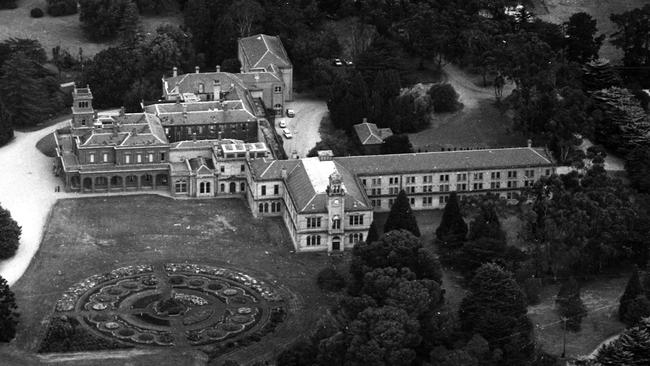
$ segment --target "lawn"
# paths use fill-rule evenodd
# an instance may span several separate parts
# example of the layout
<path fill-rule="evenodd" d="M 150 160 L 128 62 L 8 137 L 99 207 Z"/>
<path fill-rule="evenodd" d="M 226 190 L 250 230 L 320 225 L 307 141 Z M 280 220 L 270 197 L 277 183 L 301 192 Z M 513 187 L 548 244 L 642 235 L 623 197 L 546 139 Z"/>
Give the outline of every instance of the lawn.
<path fill-rule="evenodd" d="M 63 49 L 67 49 L 73 56 L 77 56 L 81 47 L 84 57 L 91 57 L 100 51 L 113 45 L 112 43 L 95 43 L 85 37 L 80 27 L 79 14 L 57 17 L 52 17 L 48 15 L 38 19 L 30 17 L 29 13 L 32 8 L 38 7 L 45 11 L 47 7 L 45 0 L 18 0 L 18 8 L 10 10 L 0 10 L 0 40 L 11 38 L 28 38 L 37 39 L 50 56 L 52 48 L 59 46 Z M 183 19 L 177 14 L 158 16 L 141 16 L 142 29 L 146 32 L 152 32 L 160 25 L 166 23 L 180 25 Z"/>
<path fill-rule="evenodd" d="M 586 283 L 582 288 L 581 297 L 588 311 L 588 315 L 582 321 L 582 328 L 580 332 L 574 333 L 566 332 L 566 351 L 567 357 L 574 357 L 590 354 L 601 342 L 625 329 L 625 325 L 618 320 L 617 312 L 619 300 L 625 287 L 628 277 L 604 277 L 598 281 Z M 563 346 L 562 341 L 563 333 L 562 324 L 555 310 L 555 297 L 559 289 L 559 285 L 546 286 L 541 294 L 542 302 L 538 305 L 529 307 L 528 314 L 534 326 L 536 343 L 549 353 L 561 355 Z"/>
<path fill-rule="evenodd" d="M 328 265 L 329 257 L 325 254 L 293 254 L 291 244 L 283 224 L 279 219 L 254 219 L 243 201 L 236 199 L 178 200 L 152 195 L 144 196 L 84 198 L 58 201 L 54 207 L 39 250 L 25 274 L 13 287 L 21 314 L 21 319 L 16 340 L 7 346 L 0 347 L 0 358 L 11 357 L 29 364 L 39 363 L 34 353 L 45 330 L 42 325 L 52 314 L 54 304 L 64 291 L 73 284 L 90 276 L 128 265 L 164 263 L 174 261 L 213 265 L 236 269 L 272 284 L 288 294 L 287 307 L 290 315 L 275 332 L 256 343 L 223 356 L 241 361 L 250 360 L 252 354 L 261 360 L 272 357 L 297 337 L 309 332 L 320 315 L 333 303 L 334 299 L 322 293 L 315 285 L 315 278 L 318 271 Z M 199 354 L 192 349 L 159 349 L 145 348 L 146 355 L 130 354 L 131 360 L 140 365 L 167 364 L 168 356 L 180 353 Z M 342 271 L 347 271 L 347 257 L 338 260 Z M 92 364 L 104 364 L 97 359 Z M 108 360 L 107 365 L 116 364 Z M 185 361 L 191 363 L 191 356 Z"/>
<path fill-rule="evenodd" d="M 521 146 L 525 146 L 526 142 L 525 138 L 511 129 L 512 120 L 493 105 L 493 100 L 485 99 L 478 102 L 476 107 L 464 109 L 454 113 L 436 114 L 432 117 L 431 124 L 427 129 L 417 133 L 409 134 L 410 140 L 414 147 L 415 151 L 439 151 L 444 148 L 491 148 Z"/>

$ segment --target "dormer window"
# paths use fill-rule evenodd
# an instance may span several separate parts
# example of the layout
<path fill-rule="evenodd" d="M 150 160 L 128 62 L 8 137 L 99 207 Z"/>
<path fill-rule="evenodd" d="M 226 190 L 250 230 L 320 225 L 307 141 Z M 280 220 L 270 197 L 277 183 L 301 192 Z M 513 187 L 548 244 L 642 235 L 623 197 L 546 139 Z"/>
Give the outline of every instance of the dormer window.
<path fill-rule="evenodd" d="M 202 94 L 203 92 L 204 94 L 204 85 L 203 83 L 199 83 L 198 86 L 198 93 Z"/>
<path fill-rule="evenodd" d="M 282 87 L 280 86 L 275 86 L 274 89 L 275 92 L 278 93 L 282 92 Z"/>

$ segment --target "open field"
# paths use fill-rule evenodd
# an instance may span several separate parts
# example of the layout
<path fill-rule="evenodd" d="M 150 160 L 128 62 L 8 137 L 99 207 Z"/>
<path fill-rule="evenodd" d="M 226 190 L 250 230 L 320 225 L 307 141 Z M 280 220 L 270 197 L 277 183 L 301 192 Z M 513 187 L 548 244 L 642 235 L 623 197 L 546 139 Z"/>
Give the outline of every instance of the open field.
<path fill-rule="evenodd" d="M 562 23 L 568 20 L 571 15 L 578 12 L 585 12 L 591 15 L 597 20 L 597 24 L 600 32 L 610 36 L 615 30 L 614 24 L 609 19 L 610 14 L 615 13 L 621 13 L 648 4 L 647 0 L 541 0 L 546 4 L 535 9 L 535 12 L 542 20 L 557 23 Z M 600 56 L 615 61 L 620 61 L 622 57 L 622 52 L 616 48 L 606 39 L 603 44 L 600 51 Z"/>
<path fill-rule="evenodd" d="M 589 313 L 582 321 L 582 330 L 576 333 L 566 332 L 566 357 L 575 357 L 583 355 L 588 355 L 603 341 L 625 329 L 625 325 L 618 321 L 617 314 L 619 299 L 622 294 L 628 279 L 627 277 L 602 277 L 599 281 L 587 283 L 582 288 L 581 297 Z M 560 285 L 546 286 L 541 295 L 542 302 L 538 305 L 529 307 L 528 315 L 534 325 L 536 342 L 546 351 L 559 356 L 562 352 L 562 338 L 563 334 L 562 323 L 555 309 L 555 299 Z"/>
<path fill-rule="evenodd" d="M 263 359 L 272 356 L 298 336 L 308 333 L 318 318 L 333 302 L 333 298 L 325 295 L 315 286 L 315 278 L 318 271 L 328 265 L 328 257 L 324 254 L 295 255 L 291 252 L 292 246 L 280 219 L 253 219 L 243 201 L 237 199 L 177 200 L 151 195 L 125 197 L 102 197 L 61 200 L 55 204 L 40 248 L 23 277 L 13 286 L 21 314 L 21 321 L 16 338 L 11 344 L 0 346 L 0 359 L 15 359 L 17 364 L 38 364 L 56 356 L 36 357 L 35 351 L 45 330 L 43 324 L 52 314 L 54 304 L 64 291 L 73 284 L 94 274 L 101 274 L 116 268 L 130 265 L 163 263 L 175 261 L 220 266 L 243 271 L 274 285 L 291 294 L 286 306 L 291 314 L 272 335 L 264 338 L 259 342 L 226 355 L 223 359 L 250 360 L 250 354 Z M 167 364 L 169 355 L 181 353 L 188 355 L 183 364 L 193 364 L 197 352 L 189 348 L 161 349 L 144 347 L 144 354 L 132 353 L 131 361 L 139 365 Z M 338 263 L 342 271 L 348 271 L 345 258 Z M 76 361 L 56 363 L 68 365 L 84 364 Z M 92 365 L 105 364 L 101 360 L 92 360 Z M 117 364 L 109 360 L 106 365 Z"/>
<path fill-rule="evenodd" d="M 79 48 L 83 48 L 83 57 L 91 57 L 100 51 L 115 44 L 112 43 L 96 43 L 87 39 L 80 28 L 79 14 L 57 17 L 52 17 L 46 14 L 43 18 L 31 18 L 29 14 L 32 8 L 39 7 L 46 12 L 46 0 L 17 0 L 18 8 L 11 10 L 0 10 L 0 41 L 11 37 L 22 38 L 30 38 L 37 39 L 42 45 L 50 58 L 52 48 L 58 46 L 69 51 L 71 55 L 78 56 Z M 144 32 L 153 32 L 158 26 L 166 23 L 179 25 L 182 20 L 180 16 L 173 14 L 162 16 L 144 16 L 140 18 Z"/>

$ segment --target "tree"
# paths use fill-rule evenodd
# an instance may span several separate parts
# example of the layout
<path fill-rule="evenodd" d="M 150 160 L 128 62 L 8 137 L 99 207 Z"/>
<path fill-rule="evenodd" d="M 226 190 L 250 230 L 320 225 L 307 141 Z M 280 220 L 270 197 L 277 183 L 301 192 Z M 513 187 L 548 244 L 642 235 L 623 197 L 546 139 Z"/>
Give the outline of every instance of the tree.
<path fill-rule="evenodd" d="M 532 325 L 526 315 L 527 311 L 525 296 L 510 273 L 495 264 L 484 264 L 477 271 L 470 284 L 470 294 L 462 300 L 459 310 L 459 316 L 462 329 L 467 332 L 479 334 L 489 342 L 492 350 L 501 349 L 504 359 L 513 363 L 522 362 L 530 357 L 534 348 L 531 336 Z M 501 364 L 510 364 L 504 360 Z"/>
<path fill-rule="evenodd" d="M 646 193 L 650 193 L 650 149 L 645 145 L 639 145 L 630 152 L 627 157 L 625 163 L 625 167 L 631 182 L 634 187 L 641 192 Z"/>
<path fill-rule="evenodd" d="M 439 226 L 436 230 L 436 238 L 446 244 L 448 243 L 452 245 L 462 243 L 466 238 L 468 230 L 467 224 L 466 224 L 460 211 L 457 193 L 456 192 L 452 192 L 443 212 L 442 218 Z"/>
<path fill-rule="evenodd" d="M 47 13 L 52 16 L 60 16 L 73 14 L 77 13 L 77 0 L 47 0 Z"/>
<path fill-rule="evenodd" d="M 368 233 L 368 234 L 365 241 L 369 243 L 375 242 L 379 239 L 379 235 L 377 225 L 375 220 L 373 220 L 369 228 Z"/>
<path fill-rule="evenodd" d="M 429 90 L 429 94 L 431 98 L 433 104 L 433 108 L 436 113 L 453 112 L 459 109 L 463 105 L 459 101 L 459 95 L 450 84 L 446 83 L 442 84 L 434 84 Z"/>
<path fill-rule="evenodd" d="M 129 0 L 124 7 L 121 18 L 119 28 L 119 33 L 123 43 L 128 44 L 134 45 L 138 42 L 139 34 L 139 13 L 136 4 Z"/>
<path fill-rule="evenodd" d="M 647 69 L 650 64 L 650 40 L 647 36 L 650 32 L 650 4 L 646 4 L 643 8 L 636 8 L 629 11 L 618 14 L 610 14 L 610 20 L 616 25 L 617 30 L 611 37 L 611 43 L 624 52 L 623 62 L 625 66 L 631 68 L 627 74 L 629 78 L 636 78 L 643 86 L 648 87 L 650 84 L 650 73 Z"/>
<path fill-rule="evenodd" d="M 597 21 L 590 15 L 584 12 L 579 12 L 572 15 L 566 24 L 566 56 L 568 60 L 583 64 L 598 58 L 598 52 L 606 35 L 602 34 L 596 37 L 597 27 Z"/>
<path fill-rule="evenodd" d="M 18 319 L 19 315 L 17 311 L 17 306 L 15 302 L 15 297 L 4 278 L 0 277 L 0 342 L 9 342 L 15 337 L 16 327 L 18 323 Z"/>
<path fill-rule="evenodd" d="M 226 12 L 232 14 L 237 31 L 239 37 L 247 37 L 254 33 L 253 28 L 256 23 L 262 20 L 264 13 L 264 11 L 260 3 L 254 0 L 237 0 L 232 3 L 230 9 Z"/>
<path fill-rule="evenodd" d="M 142 58 L 135 48 L 112 47 L 98 52 L 93 59 L 85 65 L 81 85 L 87 84 L 91 86 L 95 102 L 95 106 L 100 108 L 120 106 L 124 104 L 124 96 L 128 93 L 140 72 L 139 68 Z"/>
<path fill-rule="evenodd" d="M 80 0 L 79 5 L 81 27 L 90 38 L 97 40 L 111 39 L 115 37 L 121 29 L 126 30 L 132 29 L 137 20 L 137 7 L 133 4 L 132 0 Z"/>
<path fill-rule="evenodd" d="M 398 230 L 402 229 L 410 231 L 414 235 L 419 237 L 420 233 L 417 221 L 413 213 L 407 196 L 405 191 L 401 190 L 396 198 L 390 211 L 384 227 L 384 233 L 387 233 L 393 230 Z"/>
<path fill-rule="evenodd" d="M 566 318 L 566 329 L 575 332 L 580 330 L 581 321 L 586 315 L 586 309 L 580 297 L 580 286 L 574 277 L 570 277 L 569 280 L 563 283 L 559 290 L 556 300 L 558 307 L 558 311 L 562 318 Z"/>
<path fill-rule="evenodd" d="M 18 249 L 21 232 L 21 228 L 11 216 L 9 211 L 0 206 L 0 259 L 6 259 L 12 257 Z"/>
<path fill-rule="evenodd" d="M 640 280 L 639 271 L 636 267 L 627 283 L 624 293 L 621 297 L 618 312 L 620 320 L 630 326 L 634 325 L 643 317 L 650 316 L 650 307 Z"/>
<path fill-rule="evenodd" d="M 14 135 L 11 118 L 8 111 L 0 97 L 0 147 L 6 144 L 13 139 Z"/>
<path fill-rule="evenodd" d="M 384 140 L 384 142 L 381 146 L 381 154 L 392 154 L 413 153 L 413 148 L 408 136 L 409 135 L 403 134 L 399 134 L 390 136 Z"/>
<path fill-rule="evenodd" d="M 501 226 L 499 218 L 494 205 L 487 203 L 481 206 L 480 213 L 471 222 L 469 226 L 469 240 L 474 240 L 480 238 L 485 238 L 494 239 L 505 243 L 505 233 Z"/>
<path fill-rule="evenodd" d="M 312 365 L 315 363 L 318 350 L 313 343 L 306 341 L 300 341 L 290 347 L 279 354 L 277 358 L 277 366 L 291 366 Z"/>
<path fill-rule="evenodd" d="M 601 347 L 598 351 L 595 358 L 596 365 L 608 366 L 629 365 L 638 365 L 645 364 L 650 358 L 650 319 L 646 318 L 637 326 L 627 329 L 615 340 Z"/>

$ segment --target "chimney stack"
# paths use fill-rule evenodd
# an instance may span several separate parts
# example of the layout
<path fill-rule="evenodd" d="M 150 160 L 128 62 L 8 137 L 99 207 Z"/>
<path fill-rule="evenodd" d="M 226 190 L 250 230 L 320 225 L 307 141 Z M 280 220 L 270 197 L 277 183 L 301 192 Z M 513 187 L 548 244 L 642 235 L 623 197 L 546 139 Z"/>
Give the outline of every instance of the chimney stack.
<path fill-rule="evenodd" d="M 362 120 L 362 123 L 367 123 L 367 119 L 365 116 Z"/>
<path fill-rule="evenodd" d="M 197 141 L 197 137 L 196 132 L 193 132 L 192 137 L 192 141 L 195 142 Z"/>
<path fill-rule="evenodd" d="M 175 65 L 173 68 L 173 77 L 177 77 L 178 75 L 178 69 Z"/>
<path fill-rule="evenodd" d="M 220 65 L 217 65 L 216 68 L 216 72 L 221 72 L 220 67 Z"/>
<path fill-rule="evenodd" d="M 213 100 L 218 101 L 221 99 L 221 85 L 219 80 L 214 80 L 213 83 Z"/>
<path fill-rule="evenodd" d="M 187 117 L 187 105 L 185 104 L 184 103 L 182 108 L 183 112 L 183 117 Z"/>
<path fill-rule="evenodd" d="M 532 147 L 532 141 L 533 140 L 529 139 L 527 141 L 527 147 L 530 148 Z"/>
<path fill-rule="evenodd" d="M 287 179 L 287 169 L 283 167 L 281 170 L 281 175 L 282 179 Z"/>
<path fill-rule="evenodd" d="M 125 108 L 123 105 L 120 109 L 119 114 L 119 116 L 124 116 L 125 114 Z"/>
<path fill-rule="evenodd" d="M 200 68 L 199 66 L 195 66 L 195 73 L 198 74 L 200 73 Z"/>

